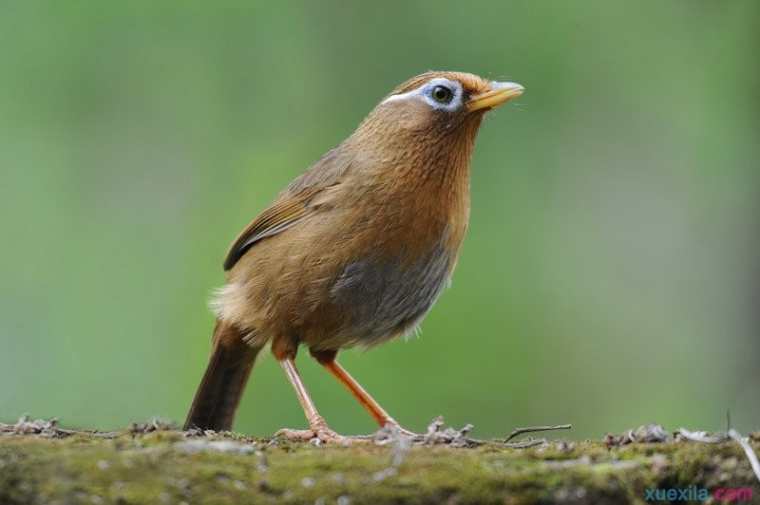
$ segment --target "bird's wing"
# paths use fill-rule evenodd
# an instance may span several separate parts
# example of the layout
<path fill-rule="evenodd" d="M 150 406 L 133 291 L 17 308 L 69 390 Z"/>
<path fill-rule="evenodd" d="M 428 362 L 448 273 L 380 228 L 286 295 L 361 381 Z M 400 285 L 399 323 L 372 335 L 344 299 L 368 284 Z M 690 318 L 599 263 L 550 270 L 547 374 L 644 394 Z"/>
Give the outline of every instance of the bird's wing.
<path fill-rule="evenodd" d="M 314 188 L 310 188 L 297 194 L 281 198 L 255 218 L 239 235 L 230 248 L 224 262 L 225 271 L 231 269 L 235 264 L 254 244 L 263 239 L 277 234 L 289 228 L 314 211 L 315 207 L 309 205 L 313 199 L 320 191 Z"/>
<path fill-rule="evenodd" d="M 350 163 L 345 162 L 335 150 L 331 150 L 306 172 L 294 180 L 275 202 L 252 221 L 240 234 L 229 249 L 224 264 L 224 271 L 230 270 L 245 253 L 260 240 L 280 233 L 322 208 L 329 205 L 346 172 L 350 169 Z"/>

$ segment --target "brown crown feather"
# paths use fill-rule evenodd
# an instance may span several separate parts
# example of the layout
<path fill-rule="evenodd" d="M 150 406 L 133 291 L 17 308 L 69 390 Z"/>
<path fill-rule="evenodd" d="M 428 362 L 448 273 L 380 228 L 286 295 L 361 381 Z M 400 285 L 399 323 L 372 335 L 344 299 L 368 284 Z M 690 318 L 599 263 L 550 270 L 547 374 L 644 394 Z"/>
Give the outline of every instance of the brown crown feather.
<path fill-rule="evenodd" d="M 450 71 L 429 71 L 413 77 L 396 87 L 389 96 L 407 92 L 416 89 L 432 79 L 441 78 L 457 81 L 462 84 L 465 93 L 473 95 L 485 92 L 490 89 L 490 82 L 476 75 L 470 73 Z"/>

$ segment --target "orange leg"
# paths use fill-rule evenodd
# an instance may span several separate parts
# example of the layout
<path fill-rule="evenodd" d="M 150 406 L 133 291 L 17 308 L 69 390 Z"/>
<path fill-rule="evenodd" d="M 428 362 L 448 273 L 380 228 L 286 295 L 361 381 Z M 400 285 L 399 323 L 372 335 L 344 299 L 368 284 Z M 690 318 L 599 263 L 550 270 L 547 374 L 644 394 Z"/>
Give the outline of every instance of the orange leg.
<path fill-rule="evenodd" d="M 389 415 L 375 399 L 335 360 L 336 352 L 328 352 L 312 351 L 312 355 L 316 358 L 318 362 L 322 365 L 349 390 L 356 399 L 375 420 L 380 427 L 390 426 L 395 428 L 405 435 L 415 435 L 414 433 L 401 427 L 399 423 Z"/>

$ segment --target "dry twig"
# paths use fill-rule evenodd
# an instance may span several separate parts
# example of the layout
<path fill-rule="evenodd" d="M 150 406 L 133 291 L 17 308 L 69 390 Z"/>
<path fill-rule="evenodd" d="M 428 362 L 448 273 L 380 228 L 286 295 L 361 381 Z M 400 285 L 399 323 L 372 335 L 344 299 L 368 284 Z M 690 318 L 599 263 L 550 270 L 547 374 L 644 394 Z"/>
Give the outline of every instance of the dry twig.
<path fill-rule="evenodd" d="M 678 436 L 690 441 L 714 444 L 723 442 L 727 440 L 727 435 L 720 433 L 711 435 L 703 431 L 689 431 L 684 428 L 680 428 L 674 433 Z"/>
<path fill-rule="evenodd" d="M 504 444 L 508 442 L 512 439 L 520 435 L 527 433 L 531 433 L 547 431 L 563 430 L 567 430 L 572 429 L 572 424 L 563 424 L 562 425 L 546 426 L 539 426 L 518 428 L 514 429 L 504 441 Z"/>

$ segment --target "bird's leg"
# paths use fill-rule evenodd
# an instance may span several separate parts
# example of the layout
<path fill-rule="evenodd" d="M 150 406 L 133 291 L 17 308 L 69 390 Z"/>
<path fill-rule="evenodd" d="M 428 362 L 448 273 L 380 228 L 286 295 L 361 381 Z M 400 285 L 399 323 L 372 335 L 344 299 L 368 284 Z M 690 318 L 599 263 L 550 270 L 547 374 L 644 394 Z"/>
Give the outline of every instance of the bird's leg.
<path fill-rule="evenodd" d="M 311 350 L 312 356 L 349 390 L 356 399 L 375 420 L 380 427 L 390 427 L 407 436 L 416 436 L 416 434 L 402 427 L 394 418 L 390 416 L 374 398 L 335 360 L 337 352 L 333 351 L 317 351 Z"/>
<path fill-rule="evenodd" d="M 331 430 L 324 419 L 318 412 L 314 403 L 305 387 L 295 364 L 293 357 L 288 356 L 278 360 L 285 373 L 286 376 L 293 387 L 303 410 L 309 425 L 309 430 L 295 430 L 285 429 L 278 431 L 276 435 L 296 440 L 307 441 L 317 438 L 323 442 L 331 442 L 348 443 L 352 440 L 340 435 Z"/>

